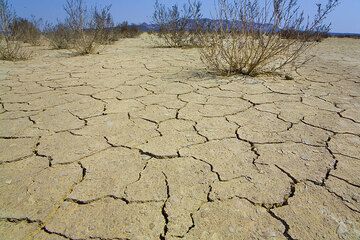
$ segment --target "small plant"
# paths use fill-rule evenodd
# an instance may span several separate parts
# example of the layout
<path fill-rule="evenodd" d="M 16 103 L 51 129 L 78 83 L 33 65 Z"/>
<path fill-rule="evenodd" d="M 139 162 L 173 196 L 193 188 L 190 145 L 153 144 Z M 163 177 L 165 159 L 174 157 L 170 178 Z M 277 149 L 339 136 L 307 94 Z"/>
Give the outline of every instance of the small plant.
<path fill-rule="evenodd" d="M 12 61 L 25 60 L 31 57 L 31 53 L 24 51 L 24 50 L 20 42 L 15 38 L 13 33 L 11 27 L 15 19 L 15 13 L 11 9 L 11 7 L 7 0 L 0 0 L 0 32 L 2 36 L 0 43 L 0 59 L 3 60 Z"/>
<path fill-rule="evenodd" d="M 163 40 L 163 45 L 170 47 L 179 47 L 198 46 L 197 33 L 200 28 L 199 28 L 198 24 L 201 17 L 201 2 L 194 0 L 195 1 L 189 0 L 188 4 L 184 4 L 181 11 L 177 3 L 168 9 L 164 4 L 160 4 L 157 0 L 155 4 L 155 10 L 153 16 L 153 22 L 157 25 L 159 29 L 156 33 L 157 37 Z"/>
<path fill-rule="evenodd" d="M 10 25 L 12 35 L 15 40 L 25 42 L 23 43 L 28 43 L 32 45 L 39 45 L 40 43 L 41 36 L 41 32 L 39 29 L 39 24 L 40 20 L 37 21 L 34 16 L 30 22 L 28 19 L 20 18 L 16 18 L 12 21 L 11 26 Z"/>
<path fill-rule="evenodd" d="M 218 73 L 227 75 L 234 74 L 254 75 L 262 73 L 274 73 L 286 66 L 292 67 L 303 64 L 296 61 L 299 57 L 303 53 L 325 34 L 329 31 L 330 26 L 323 23 L 327 16 L 338 4 L 340 0 L 328 0 L 326 5 L 317 4 L 317 14 L 312 18 L 306 17 L 304 12 L 299 10 L 299 6 L 296 0 L 238 0 L 231 3 L 227 0 L 218 0 L 218 24 L 209 31 L 202 34 L 200 39 L 204 47 L 200 49 L 201 58 L 208 68 Z"/>

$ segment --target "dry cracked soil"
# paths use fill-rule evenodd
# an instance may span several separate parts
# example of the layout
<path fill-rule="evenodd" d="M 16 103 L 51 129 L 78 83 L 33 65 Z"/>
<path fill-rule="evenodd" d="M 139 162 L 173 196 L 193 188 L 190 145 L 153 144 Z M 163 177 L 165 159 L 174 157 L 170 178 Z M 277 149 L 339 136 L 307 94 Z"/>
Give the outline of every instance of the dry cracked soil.
<path fill-rule="evenodd" d="M 143 35 L 140 39 L 126 39 L 106 48 L 98 55 L 73 57 L 67 52 L 37 47 L 34 59 L 25 62 L 11 63 L 1 62 L 0 87 L 0 239 L 78 240 L 85 239 L 201 239 L 205 240 L 250 239 L 360 239 L 360 41 L 348 39 L 328 39 L 312 50 L 313 60 L 293 73 L 294 80 L 286 80 L 274 76 L 246 77 L 242 76 L 224 77 L 211 75 L 204 69 L 196 49 L 176 49 L 154 48 Z"/>

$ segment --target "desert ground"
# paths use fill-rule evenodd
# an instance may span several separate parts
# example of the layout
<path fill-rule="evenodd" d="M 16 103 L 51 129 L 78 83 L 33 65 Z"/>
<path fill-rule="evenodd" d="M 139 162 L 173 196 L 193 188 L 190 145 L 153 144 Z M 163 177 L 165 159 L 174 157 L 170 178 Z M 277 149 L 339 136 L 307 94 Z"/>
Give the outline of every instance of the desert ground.
<path fill-rule="evenodd" d="M 42 240 L 89 239 L 224 239 L 360 239 L 360 39 L 327 39 L 310 51 L 314 59 L 292 74 L 293 81 L 277 76 L 246 77 L 242 76 L 216 76 L 207 72 L 200 60 L 197 49 L 155 48 L 145 34 L 136 39 L 125 39 L 105 48 L 99 54 L 88 56 L 73 56 L 68 51 L 37 47 L 33 59 L 17 63 L 0 62 L 0 239 L 38 239 Z"/>

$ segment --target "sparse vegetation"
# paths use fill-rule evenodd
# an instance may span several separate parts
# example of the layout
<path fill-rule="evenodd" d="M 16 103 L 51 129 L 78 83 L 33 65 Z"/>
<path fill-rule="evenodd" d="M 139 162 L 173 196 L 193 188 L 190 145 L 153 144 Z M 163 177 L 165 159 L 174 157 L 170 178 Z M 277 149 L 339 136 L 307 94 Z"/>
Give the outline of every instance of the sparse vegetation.
<path fill-rule="evenodd" d="M 339 0 L 328 0 L 325 5 L 317 4 L 317 12 L 315 16 L 311 18 L 306 17 L 304 12 L 300 11 L 299 5 L 296 0 L 239 0 L 232 2 L 225 0 L 218 0 L 217 13 L 219 24 L 211 31 L 202 34 L 200 39 L 205 48 L 200 48 L 201 58 L 208 68 L 218 73 L 230 75 L 235 74 L 255 75 L 261 73 L 276 72 L 286 66 L 296 66 L 298 57 L 305 52 L 308 48 L 316 43 L 314 40 L 318 40 L 322 34 L 327 33 L 330 25 L 324 24 L 324 21 L 329 13 L 338 5 Z M 283 33 L 292 33 L 287 35 Z"/>
<path fill-rule="evenodd" d="M 329 34 L 326 32 L 314 32 L 310 31 L 306 32 L 304 31 L 300 31 L 289 29 L 285 30 L 281 30 L 280 33 L 281 38 L 286 39 L 297 39 L 301 40 L 302 39 L 305 41 L 313 41 L 320 42 L 324 39 L 329 37 Z"/>
<path fill-rule="evenodd" d="M 71 46 L 75 51 L 78 54 L 82 55 L 91 54 L 95 53 L 99 43 L 96 42 L 98 31 L 87 31 L 91 26 L 94 22 L 87 20 L 89 19 L 87 7 L 86 6 L 84 0 L 67 0 L 64 9 L 67 15 L 66 21 L 66 26 L 70 28 L 72 39 Z"/>
<path fill-rule="evenodd" d="M 2 36 L 0 43 L 0 59 L 3 60 L 13 61 L 24 60 L 30 58 L 31 54 L 30 52 L 26 52 L 23 48 L 21 44 L 15 37 L 11 27 L 15 19 L 15 13 L 13 12 L 9 3 L 7 0 L 0 0 L 0 32 Z"/>
<path fill-rule="evenodd" d="M 55 49 L 67 49 L 71 48 L 72 35 L 70 30 L 66 25 L 62 23 L 59 23 L 55 25 L 54 26 L 49 24 L 46 26 L 45 31 L 44 30 L 45 35 L 49 41 L 51 46 Z"/>
<path fill-rule="evenodd" d="M 65 25 L 69 30 L 71 39 L 69 45 L 78 54 L 83 55 L 97 53 L 100 45 L 103 44 L 108 44 L 117 39 L 113 37 L 111 30 L 114 24 L 111 16 L 110 11 L 111 6 L 107 6 L 101 9 L 95 8 L 90 12 L 85 4 L 84 0 L 67 0 L 64 9 L 67 14 L 67 17 L 65 21 Z M 62 29 L 62 33 L 65 33 L 64 29 Z"/>
<path fill-rule="evenodd" d="M 157 0 L 155 4 L 155 8 L 153 16 L 153 22 L 160 28 L 154 34 L 163 41 L 162 45 L 169 47 L 180 47 L 197 46 L 199 43 L 197 37 L 199 29 L 199 21 L 201 17 L 201 2 L 194 0 L 189 0 L 187 4 L 184 4 L 182 9 L 176 4 L 171 7 L 167 8 L 164 4 L 159 3 Z"/>
<path fill-rule="evenodd" d="M 84 0 L 67 0 L 64 9 L 67 15 L 67 17 L 64 23 L 59 23 L 56 25 L 50 25 L 49 23 L 45 29 L 45 36 L 49 39 L 51 46 L 55 49 L 73 49 L 77 54 L 81 55 L 92 54 L 98 52 L 100 46 L 111 44 L 117 41 L 121 38 L 136 37 L 140 35 L 140 31 L 134 26 L 128 25 L 126 21 L 122 25 L 115 26 L 112 16 L 110 12 L 111 6 L 106 6 L 102 8 L 95 7 L 90 11 L 86 5 Z"/>
<path fill-rule="evenodd" d="M 23 43 L 28 43 L 32 45 L 39 45 L 40 43 L 41 36 L 41 32 L 39 28 L 39 22 L 42 20 L 36 20 L 33 16 L 31 21 L 27 19 L 21 18 L 15 18 L 12 22 L 10 27 L 12 36 L 15 40 L 25 42 Z"/>
<path fill-rule="evenodd" d="M 141 33 L 141 32 L 137 26 L 133 25 L 129 25 L 127 21 L 124 22 L 120 24 L 116 27 L 115 32 L 118 34 L 119 38 L 134 38 L 138 37 Z"/>
<path fill-rule="evenodd" d="M 102 45 L 111 44 L 119 39 L 119 38 L 114 30 L 113 30 L 115 25 L 112 17 L 110 13 L 110 10 L 111 6 L 107 6 L 101 9 L 96 8 L 93 10 L 92 17 L 92 21 L 91 28 L 90 32 L 95 36 L 95 41 L 99 44 L 104 44 Z"/>

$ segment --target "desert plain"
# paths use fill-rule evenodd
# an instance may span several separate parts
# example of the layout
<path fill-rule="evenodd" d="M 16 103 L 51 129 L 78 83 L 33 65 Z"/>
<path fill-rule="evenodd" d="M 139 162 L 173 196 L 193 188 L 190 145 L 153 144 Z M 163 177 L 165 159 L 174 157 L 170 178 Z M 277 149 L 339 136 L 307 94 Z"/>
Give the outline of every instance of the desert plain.
<path fill-rule="evenodd" d="M 105 48 L 98 54 L 87 56 L 74 56 L 68 51 L 37 47 L 33 59 L 17 63 L 0 62 L 0 239 L 78 240 L 83 239 L 201 239 L 205 240 L 250 239 L 360 239 L 360 40 L 331 38 L 325 40 L 310 51 L 314 58 L 304 66 L 291 73 L 293 80 L 287 80 L 279 76 L 217 76 L 209 73 L 201 62 L 197 49 L 155 48 L 146 35 L 136 39 L 125 39 Z"/>

